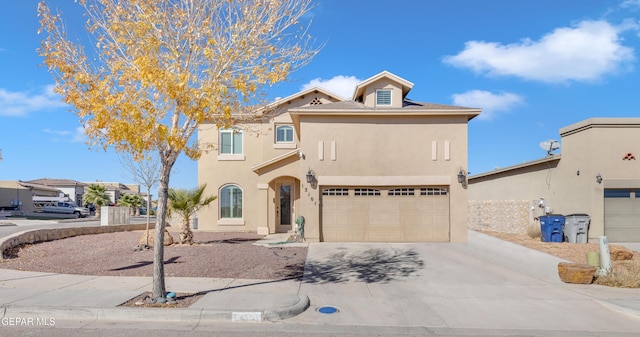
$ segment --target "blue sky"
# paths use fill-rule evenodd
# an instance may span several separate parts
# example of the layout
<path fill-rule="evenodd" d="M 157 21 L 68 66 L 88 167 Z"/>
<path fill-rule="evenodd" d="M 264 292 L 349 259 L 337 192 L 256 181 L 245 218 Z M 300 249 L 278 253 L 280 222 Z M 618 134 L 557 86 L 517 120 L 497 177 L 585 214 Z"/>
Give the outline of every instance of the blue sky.
<path fill-rule="evenodd" d="M 558 129 L 591 117 L 640 117 L 639 71 L 640 29 L 640 0 L 544 0 L 530 1 L 490 0 L 423 0 L 316 0 L 317 5 L 309 15 L 312 20 L 310 34 L 326 45 L 310 64 L 293 74 L 290 81 L 274 86 L 269 93 L 272 98 L 288 96 L 311 85 L 318 85 L 343 96 L 350 96 L 356 83 L 382 71 L 387 70 L 414 83 L 414 87 L 408 97 L 413 100 L 483 108 L 483 114 L 469 123 L 469 171 L 473 174 L 541 158 L 546 154 L 537 144 L 548 139 L 559 139 Z M 4 159 L 0 164 L 0 180 L 28 180 L 47 177 L 72 179 L 82 181 L 132 181 L 114 152 L 87 148 L 78 118 L 51 93 L 53 81 L 36 52 L 40 42 L 36 12 L 37 0 L 3 1 L 0 5 L 0 143 Z M 197 183 L 197 164 L 182 156 L 171 179 L 172 187 L 195 187 Z M 80 31 L 83 20 L 77 5 L 70 0 L 49 0 L 63 10 L 70 26 Z"/>

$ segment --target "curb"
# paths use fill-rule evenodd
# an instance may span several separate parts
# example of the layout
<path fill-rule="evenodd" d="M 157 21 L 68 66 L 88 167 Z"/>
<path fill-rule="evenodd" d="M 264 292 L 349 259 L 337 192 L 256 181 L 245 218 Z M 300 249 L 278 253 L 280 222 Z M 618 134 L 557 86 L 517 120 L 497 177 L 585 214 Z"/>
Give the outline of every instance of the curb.
<path fill-rule="evenodd" d="M 299 295 L 297 303 L 275 309 L 266 309 L 262 311 L 233 311 L 213 309 L 169 308 L 128 308 L 124 307 L 110 308 L 80 307 L 44 307 L 1 306 L 0 310 L 2 314 L 1 318 L 22 318 L 43 319 L 54 318 L 58 320 L 81 320 L 104 321 L 142 321 L 157 322 L 176 321 L 194 323 L 205 321 L 221 321 L 246 322 L 277 321 L 297 316 L 310 307 L 310 301 L 307 295 Z"/>
<path fill-rule="evenodd" d="M 594 299 L 595 301 L 603 306 L 608 309 L 628 316 L 636 318 L 640 318 L 640 311 L 639 309 L 631 308 L 627 306 L 622 305 L 613 303 L 610 301 L 606 301 Z"/>

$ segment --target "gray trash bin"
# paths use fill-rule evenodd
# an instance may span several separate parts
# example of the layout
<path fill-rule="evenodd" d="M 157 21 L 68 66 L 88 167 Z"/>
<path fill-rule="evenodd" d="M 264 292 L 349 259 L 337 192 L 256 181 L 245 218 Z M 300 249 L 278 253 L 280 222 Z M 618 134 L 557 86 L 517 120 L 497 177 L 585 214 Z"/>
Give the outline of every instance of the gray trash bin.
<path fill-rule="evenodd" d="M 588 230 L 590 222 L 590 217 L 586 214 L 571 214 L 571 215 L 565 215 L 564 230 L 565 241 L 571 243 L 587 243 L 588 239 Z"/>

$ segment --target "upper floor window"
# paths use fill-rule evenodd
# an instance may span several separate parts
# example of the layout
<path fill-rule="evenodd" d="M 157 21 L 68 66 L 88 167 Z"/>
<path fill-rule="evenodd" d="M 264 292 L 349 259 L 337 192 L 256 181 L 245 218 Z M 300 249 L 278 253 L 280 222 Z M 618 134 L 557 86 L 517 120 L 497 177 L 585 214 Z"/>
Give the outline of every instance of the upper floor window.
<path fill-rule="evenodd" d="M 276 143 L 293 143 L 293 132 L 293 127 L 289 125 L 281 125 L 276 127 Z"/>
<path fill-rule="evenodd" d="M 219 146 L 220 154 L 242 154 L 242 130 L 226 129 L 220 129 L 220 139 Z"/>
<path fill-rule="evenodd" d="M 391 90 L 387 89 L 381 89 L 376 91 L 376 105 L 381 106 L 390 106 L 391 104 Z"/>

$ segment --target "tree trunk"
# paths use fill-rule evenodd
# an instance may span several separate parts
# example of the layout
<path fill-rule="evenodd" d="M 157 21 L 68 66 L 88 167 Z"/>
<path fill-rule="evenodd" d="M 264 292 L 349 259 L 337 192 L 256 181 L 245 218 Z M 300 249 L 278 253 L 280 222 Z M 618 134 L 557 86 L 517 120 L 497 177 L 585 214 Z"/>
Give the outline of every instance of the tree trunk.
<path fill-rule="evenodd" d="M 193 243 L 193 232 L 191 231 L 189 219 L 187 217 L 187 219 L 183 221 L 182 228 L 180 235 L 180 243 L 183 244 L 187 244 L 192 245 Z"/>
<path fill-rule="evenodd" d="M 162 165 L 159 190 L 157 224 L 155 230 L 154 243 L 154 259 L 153 263 L 154 267 L 152 296 L 156 301 L 161 298 L 165 299 L 166 294 L 164 268 L 164 239 L 164 233 L 166 226 L 166 221 L 168 198 L 169 181 L 171 169 L 176 159 L 177 155 L 170 151 L 163 153 L 161 150 L 160 155 Z"/>
<path fill-rule="evenodd" d="M 146 246 L 149 246 L 149 232 L 150 222 L 151 202 L 151 193 L 150 195 L 151 186 L 147 185 L 147 197 L 146 224 Z"/>

